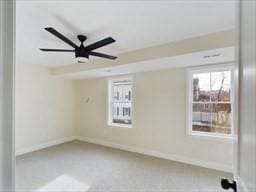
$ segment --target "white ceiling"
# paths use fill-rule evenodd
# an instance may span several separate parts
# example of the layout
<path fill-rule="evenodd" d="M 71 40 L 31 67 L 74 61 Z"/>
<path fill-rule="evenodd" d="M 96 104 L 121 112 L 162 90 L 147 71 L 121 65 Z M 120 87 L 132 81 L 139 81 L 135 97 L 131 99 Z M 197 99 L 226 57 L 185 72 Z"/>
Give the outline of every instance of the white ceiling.
<path fill-rule="evenodd" d="M 89 43 L 99 40 L 108 36 L 115 38 L 117 42 L 99 50 L 106 53 L 115 55 L 119 53 L 165 43 L 173 41 L 230 29 L 235 27 L 235 0 L 179 0 L 159 1 L 161 0 L 149 1 L 109 1 L 52 0 L 47 0 L 43 1 L 37 0 L 17 0 L 16 27 L 16 45 L 17 63 L 30 64 L 39 64 L 51 67 L 55 67 L 75 63 L 75 61 L 73 53 L 48 53 L 42 52 L 37 48 L 71 48 L 63 42 L 43 29 L 50 26 L 55 28 L 77 43 L 76 34 L 82 34 L 87 35 Z"/>

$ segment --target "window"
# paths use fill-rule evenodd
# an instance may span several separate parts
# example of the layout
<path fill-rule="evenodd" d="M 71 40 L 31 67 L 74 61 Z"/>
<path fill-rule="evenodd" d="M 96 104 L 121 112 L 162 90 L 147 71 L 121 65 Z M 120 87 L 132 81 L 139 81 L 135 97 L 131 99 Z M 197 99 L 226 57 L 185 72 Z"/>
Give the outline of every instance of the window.
<path fill-rule="evenodd" d="M 199 135 L 219 136 L 223 136 L 227 137 L 232 135 L 232 116 L 233 111 L 232 106 L 232 68 L 230 67 L 221 68 L 220 66 L 215 68 L 208 68 L 201 70 L 190 70 L 188 74 L 188 81 L 189 85 L 188 96 L 188 129 L 190 134 Z"/>
<path fill-rule="evenodd" d="M 130 78 L 121 78 L 117 79 L 109 80 L 109 107 L 108 114 L 109 112 L 108 124 L 110 125 L 126 127 L 131 127 L 132 123 L 132 79 Z"/>

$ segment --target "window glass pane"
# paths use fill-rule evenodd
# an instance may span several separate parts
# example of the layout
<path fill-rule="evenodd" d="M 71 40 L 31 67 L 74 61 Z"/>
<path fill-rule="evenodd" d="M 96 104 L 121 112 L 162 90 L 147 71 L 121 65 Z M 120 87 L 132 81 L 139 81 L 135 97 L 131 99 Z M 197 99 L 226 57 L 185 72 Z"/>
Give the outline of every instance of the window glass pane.
<path fill-rule="evenodd" d="M 212 132 L 214 132 L 224 134 L 231 134 L 231 104 L 213 104 L 212 121 Z"/>
<path fill-rule="evenodd" d="M 117 115 L 113 114 L 113 123 L 126 124 L 130 124 L 132 123 L 131 118 L 129 114 L 129 110 L 130 110 L 129 104 L 120 102 L 118 103 L 113 104 L 116 106 L 117 110 Z"/>
<path fill-rule="evenodd" d="M 228 102 L 232 99 L 230 99 L 231 91 L 231 72 L 229 71 L 225 71 L 221 72 L 215 72 L 211 73 L 211 100 L 214 101 L 223 101 Z"/>
<path fill-rule="evenodd" d="M 194 74 L 193 77 L 193 101 L 210 101 L 210 73 L 201 73 L 197 74 Z"/>
<path fill-rule="evenodd" d="M 122 89 L 123 93 L 123 98 L 124 96 L 123 100 L 126 101 L 130 101 L 131 89 L 132 88 L 131 84 L 126 84 L 124 85 L 123 86 L 123 91 Z"/>
<path fill-rule="evenodd" d="M 192 130 L 194 131 L 211 132 L 211 116 L 212 104 L 193 104 L 192 121 Z"/>
<path fill-rule="evenodd" d="M 119 101 L 121 96 L 122 90 L 121 88 L 123 88 L 119 85 L 113 85 L 113 89 L 112 98 L 113 101 Z"/>

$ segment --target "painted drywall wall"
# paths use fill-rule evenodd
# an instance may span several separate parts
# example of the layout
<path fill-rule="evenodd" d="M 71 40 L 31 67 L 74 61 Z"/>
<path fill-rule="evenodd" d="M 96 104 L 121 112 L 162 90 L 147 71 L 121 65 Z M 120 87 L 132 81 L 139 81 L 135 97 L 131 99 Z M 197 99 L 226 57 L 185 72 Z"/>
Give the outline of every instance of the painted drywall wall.
<path fill-rule="evenodd" d="M 107 125 L 107 98 L 108 90 L 107 86 L 108 78 L 89 79 L 77 81 L 78 101 L 78 115 L 79 119 L 78 130 L 78 135 L 93 141 L 108 142 L 157 152 L 177 157 L 180 159 L 189 159 L 195 161 L 208 163 L 225 170 L 232 169 L 233 165 L 233 143 L 231 140 L 211 139 L 203 137 L 189 136 L 186 133 L 186 68 L 175 69 L 138 73 L 133 75 L 133 87 L 134 91 L 133 96 L 133 128 L 111 127 Z"/>
<path fill-rule="evenodd" d="M 25 150 L 32 147 L 69 137 L 75 135 L 76 127 L 76 96 L 74 83 L 72 81 L 54 77 L 50 75 L 47 68 L 35 65 L 28 65 L 16 64 L 16 78 L 15 93 L 16 91 L 15 100 L 16 104 L 15 113 L 15 120 L 16 128 L 15 126 L 16 138 L 16 153 L 20 153 Z"/>
<path fill-rule="evenodd" d="M 139 73 L 132 75 L 134 84 L 133 103 L 133 118 L 134 122 L 132 128 L 112 127 L 107 125 L 108 78 L 89 79 L 77 81 L 67 80 L 50 75 L 48 69 L 41 66 L 33 65 L 16 65 L 16 108 L 15 112 L 16 118 L 16 153 L 21 153 L 36 146 L 39 146 L 73 136 L 111 143 L 137 149 L 141 149 L 166 155 L 178 160 L 190 161 L 192 163 L 215 168 L 225 170 L 231 170 L 233 167 L 233 144 L 231 140 L 211 139 L 200 137 L 190 136 L 186 134 L 186 69 L 182 68 Z"/>

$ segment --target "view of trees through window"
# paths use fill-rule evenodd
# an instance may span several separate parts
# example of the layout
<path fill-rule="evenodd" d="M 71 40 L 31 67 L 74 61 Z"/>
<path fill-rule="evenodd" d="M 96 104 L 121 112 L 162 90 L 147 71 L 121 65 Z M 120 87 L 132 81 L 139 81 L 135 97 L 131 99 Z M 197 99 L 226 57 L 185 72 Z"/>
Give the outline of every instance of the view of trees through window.
<path fill-rule="evenodd" d="M 192 117 L 192 130 L 195 131 L 214 133 L 225 134 L 231 134 L 231 117 L 232 113 L 231 104 L 231 71 L 223 71 L 219 72 L 213 72 L 193 74 L 193 86 Z"/>
<path fill-rule="evenodd" d="M 112 89 L 111 104 L 112 110 L 111 108 L 112 114 L 112 123 L 124 124 L 131 125 L 132 123 L 131 115 L 132 109 L 132 81 L 130 80 L 119 80 L 112 82 Z"/>

